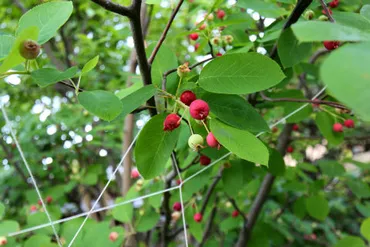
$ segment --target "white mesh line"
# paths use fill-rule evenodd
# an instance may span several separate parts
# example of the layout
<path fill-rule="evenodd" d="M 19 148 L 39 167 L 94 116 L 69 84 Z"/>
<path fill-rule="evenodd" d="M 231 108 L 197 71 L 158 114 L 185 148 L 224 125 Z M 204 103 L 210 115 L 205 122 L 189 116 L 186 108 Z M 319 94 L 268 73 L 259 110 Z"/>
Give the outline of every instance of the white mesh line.
<path fill-rule="evenodd" d="M 17 149 L 19 152 L 23 162 L 31 179 L 33 185 L 36 191 L 38 197 L 41 202 L 44 211 L 52 228 L 54 234 L 56 238 L 57 244 L 58 242 L 59 247 L 62 247 L 59 237 L 50 215 L 47 209 L 41 194 L 38 188 L 37 183 L 35 179 L 28 163 L 17 139 L 14 131 L 12 127 L 7 114 L 5 110 L 5 106 L 1 104 L 1 111 L 2 111 L 5 122 L 9 129 L 12 137 L 16 145 Z"/>
<path fill-rule="evenodd" d="M 188 247 L 187 231 L 185 215 L 185 211 L 184 206 L 182 192 L 182 187 L 183 183 L 181 183 L 179 189 L 180 199 L 182 215 L 183 223 L 184 230 L 185 242 L 186 247 Z"/>
<path fill-rule="evenodd" d="M 93 213 L 102 211 L 114 208 L 137 200 L 164 193 L 172 190 L 179 189 L 182 208 L 184 230 L 186 246 L 188 246 L 187 239 L 187 232 L 185 219 L 184 215 L 184 211 L 182 193 L 182 187 L 184 183 L 190 180 L 212 166 L 217 163 L 231 154 L 231 152 L 229 152 L 206 167 L 202 169 L 188 178 L 183 181 L 182 180 L 180 185 L 164 190 L 160 191 L 144 196 L 140 197 L 127 201 L 116 204 L 106 207 L 98 209 L 93 211 Z M 13 233 L 8 234 L 8 236 L 15 236 L 24 233 L 43 228 L 48 226 L 65 222 L 87 215 L 91 214 L 90 211 L 89 213 L 85 213 L 74 216 L 46 224 L 41 225 L 37 226 Z M 306 103 L 275 123 L 268 127 L 272 128 L 283 122 L 287 119 L 301 110 L 306 107 L 310 103 Z M 311 100 L 315 99 L 322 93 L 326 90 L 326 86 L 320 90 Z M 255 136 L 258 137 L 266 132 L 260 132 Z M 180 176 L 177 166 L 176 168 L 177 172 Z M 137 135 L 135 138 L 136 139 Z"/>
<path fill-rule="evenodd" d="M 85 218 L 81 225 L 72 239 L 68 246 L 69 247 L 71 247 L 73 243 L 82 229 L 86 222 L 88 218 L 95 208 L 106 190 L 108 187 L 110 183 L 115 177 L 115 176 L 126 157 L 132 148 L 140 133 L 140 131 L 138 131 L 138 132 L 128 148 L 121 159 L 113 173 L 111 175 L 108 181 L 103 189 L 97 199 L 88 213 Z M 124 172 L 128 172 L 130 171 L 126 171 Z"/>
<path fill-rule="evenodd" d="M 70 221 L 71 220 L 85 216 L 89 214 L 89 212 L 85 212 L 85 213 L 78 214 L 73 216 L 62 219 L 49 223 L 44 224 L 29 228 L 19 231 L 11 233 L 8 234 L 8 237 L 11 237 L 30 232 L 50 226 L 53 224 L 58 224 Z M 127 204 L 134 202 L 138 200 L 144 199 L 167 192 L 177 189 L 181 186 L 175 186 L 173 187 L 146 195 L 136 198 L 125 201 L 115 204 L 104 207 L 97 209 L 96 209 L 91 213 L 95 213 L 103 211 L 108 210 Z"/>

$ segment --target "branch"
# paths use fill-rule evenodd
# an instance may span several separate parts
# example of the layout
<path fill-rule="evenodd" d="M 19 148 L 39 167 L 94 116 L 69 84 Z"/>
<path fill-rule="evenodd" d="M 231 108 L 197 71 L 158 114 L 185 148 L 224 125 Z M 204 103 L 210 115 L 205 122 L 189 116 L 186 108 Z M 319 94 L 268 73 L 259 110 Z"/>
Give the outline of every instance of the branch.
<path fill-rule="evenodd" d="M 216 202 L 212 209 L 212 210 L 210 214 L 209 219 L 205 228 L 201 242 L 196 246 L 198 247 L 203 247 L 209 235 L 213 225 L 213 221 L 216 215 L 217 211 L 217 199 L 216 197 Z"/>
<path fill-rule="evenodd" d="M 99 5 L 105 9 L 112 12 L 116 13 L 123 16 L 128 16 L 126 17 L 132 18 L 133 16 L 133 12 L 130 8 L 123 6 L 119 4 L 114 3 L 109 0 L 90 0 L 93 2 Z"/>
<path fill-rule="evenodd" d="M 330 10 L 327 6 L 324 0 L 319 0 L 323 9 L 330 21 L 331 22 L 333 22 L 334 24 L 335 20 L 330 12 Z"/>
<path fill-rule="evenodd" d="M 307 103 L 318 104 L 322 104 L 337 108 L 346 110 L 350 110 L 348 108 L 339 103 L 330 101 L 318 100 L 299 99 L 291 98 L 271 98 L 265 95 L 261 90 L 260 94 L 263 99 L 272 102 L 288 102 Z"/>
<path fill-rule="evenodd" d="M 152 53 L 149 59 L 148 58 L 148 63 L 151 65 L 154 60 L 160 48 L 164 41 L 171 26 L 180 8 L 184 1 L 185 0 L 180 0 L 176 7 L 173 11 L 169 20 L 161 36 Z"/>
<path fill-rule="evenodd" d="M 200 212 L 203 216 L 207 205 L 214 190 L 218 182 L 220 181 L 223 170 L 223 166 L 222 166 L 219 171 L 218 174 L 213 182 L 210 187 L 209 187 L 202 205 Z"/>
<path fill-rule="evenodd" d="M 253 202 L 250 210 L 247 217 L 247 223 L 243 227 L 239 234 L 239 238 L 236 247 L 245 247 L 250 237 L 255 224 L 261 210 L 263 206 L 272 187 L 274 181 L 276 177 L 269 173 L 264 177 L 264 179 L 256 197 Z M 284 156 L 286 149 L 289 144 L 292 131 L 292 124 L 286 124 L 278 139 L 277 146 L 277 150 Z"/>
<path fill-rule="evenodd" d="M 298 20 L 302 14 L 306 9 L 312 2 L 314 0 L 299 0 L 293 11 L 289 17 L 282 30 L 282 32 L 287 29 L 293 24 L 298 21 Z M 276 42 L 270 53 L 270 57 L 272 58 L 276 56 L 277 52 L 277 42 Z"/>
<path fill-rule="evenodd" d="M 208 40 L 208 44 L 210 49 L 210 53 L 213 59 L 215 57 L 214 50 L 213 52 L 213 47 L 210 41 L 211 40 Z"/>
<path fill-rule="evenodd" d="M 18 0 L 13 0 L 13 3 L 20 9 L 22 13 L 26 13 L 27 11 L 27 10 L 23 4 Z"/>
<path fill-rule="evenodd" d="M 236 210 L 240 213 L 238 214 L 242 216 L 244 220 L 244 224 L 246 224 L 247 220 L 247 217 L 246 217 L 244 212 L 237 206 L 235 199 L 234 199 L 230 197 L 229 196 L 229 200 L 235 209 Z"/>

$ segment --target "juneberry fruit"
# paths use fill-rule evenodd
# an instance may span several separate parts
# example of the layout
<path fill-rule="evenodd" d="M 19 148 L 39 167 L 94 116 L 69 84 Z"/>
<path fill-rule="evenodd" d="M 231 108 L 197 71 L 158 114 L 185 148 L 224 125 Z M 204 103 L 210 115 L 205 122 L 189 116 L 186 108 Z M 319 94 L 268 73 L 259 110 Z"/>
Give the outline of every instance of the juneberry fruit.
<path fill-rule="evenodd" d="M 216 12 L 217 18 L 222 20 L 225 16 L 226 14 L 224 10 L 219 10 Z"/>
<path fill-rule="evenodd" d="M 194 216 L 194 220 L 197 222 L 201 222 L 202 220 L 202 214 L 200 213 L 196 213 Z"/>
<path fill-rule="evenodd" d="M 299 131 L 299 126 L 296 124 L 294 124 L 292 128 L 294 131 Z"/>
<path fill-rule="evenodd" d="M 344 126 L 348 128 L 354 128 L 355 127 L 354 122 L 352 119 L 348 119 L 344 121 Z"/>
<path fill-rule="evenodd" d="M 109 240 L 112 242 L 114 242 L 118 239 L 119 235 L 117 232 L 111 232 L 109 235 Z"/>
<path fill-rule="evenodd" d="M 219 52 L 215 55 L 218 57 L 222 56 L 222 53 Z"/>
<path fill-rule="evenodd" d="M 181 211 L 182 207 L 182 206 L 180 202 L 175 202 L 173 205 L 173 210 L 176 211 Z"/>
<path fill-rule="evenodd" d="M 203 30 L 206 29 L 206 24 L 204 23 L 199 26 L 199 30 Z"/>
<path fill-rule="evenodd" d="M 31 205 L 30 210 L 32 212 L 36 212 L 37 210 L 37 206 L 33 205 Z"/>
<path fill-rule="evenodd" d="M 203 155 L 200 157 L 200 164 L 204 166 L 206 166 L 210 164 L 211 163 L 211 159 L 207 156 Z"/>
<path fill-rule="evenodd" d="M 5 246 L 6 245 L 8 241 L 7 241 L 6 237 L 1 236 L 0 239 L 0 246 Z"/>
<path fill-rule="evenodd" d="M 181 213 L 176 211 L 172 213 L 171 216 L 171 217 L 173 221 L 177 221 L 181 216 Z"/>
<path fill-rule="evenodd" d="M 328 10 L 328 11 L 331 16 L 333 12 L 332 11 L 329 7 Z M 326 11 L 323 9 L 322 12 L 324 15 L 327 15 Z"/>
<path fill-rule="evenodd" d="M 196 96 L 192 91 L 188 90 L 182 93 L 180 97 L 180 101 L 184 103 L 185 105 L 190 106 L 191 103 L 196 100 Z"/>
<path fill-rule="evenodd" d="M 339 123 L 335 123 L 333 126 L 333 131 L 336 132 L 343 132 L 343 125 Z"/>
<path fill-rule="evenodd" d="M 330 51 L 331 50 L 337 49 L 339 47 L 340 43 L 339 41 L 324 41 L 323 44 L 326 49 Z"/>
<path fill-rule="evenodd" d="M 195 151 L 197 151 L 201 148 L 202 148 L 204 141 L 203 137 L 201 135 L 197 134 L 194 134 L 190 136 L 188 140 L 188 144 L 191 149 Z"/>
<path fill-rule="evenodd" d="M 338 7 L 339 3 L 339 0 L 334 0 L 330 2 L 329 5 L 331 8 L 334 8 Z"/>
<path fill-rule="evenodd" d="M 163 130 L 166 131 L 171 131 L 179 127 L 181 122 L 181 118 L 176 114 L 172 113 L 173 114 L 169 114 L 164 121 L 163 127 L 164 126 Z"/>
<path fill-rule="evenodd" d="M 314 11 L 310 10 L 307 10 L 304 15 L 304 17 L 308 20 L 312 20 L 313 19 L 315 15 Z"/>
<path fill-rule="evenodd" d="M 194 41 L 196 41 L 199 37 L 200 36 L 196 33 L 193 33 L 189 35 L 189 38 Z"/>
<path fill-rule="evenodd" d="M 190 71 L 191 71 L 189 67 L 188 62 L 185 63 L 181 65 L 177 68 L 177 72 L 178 76 L 182 78 L 187 76 Z"/>
<path fill-rule="evenodd" d="M 286 151 L 287 153 L 291 153 L 294 152 L 294 148 L 292 146 L 288 146 Z"/>
<path fill-rule="evenodd" d="M 177 179 L 176 182 L 177 185 L 180 185 L 182 181 L 180 180 L 182 179 Z"/>
<path fill-rule="evenodd" d="M 198 99 L 197 99 L 190 104 L 190 110 L 189 108 L 190 114 L 194 119 L 200 120 L 204 120 L 208 115 L 210 110 L 208 105 L 205 101 Z"/>
<path fill-rule="evenodd" d="M 51 196 L 47 196 L 45 200 L 47 204 L 48 204 L 52 203 L 53 199 Z"/>
<path fill-rule="evenodd" d="M 312 105 L 315 109 L 316 108 L 320 107 L 320 104 L 318 103 L 312 103 Z M 319 99 L 314 99 L 313 101 L 317 102 L 321 101 Z"/>
<path fill-rule="evenodd" d="M 41 47 L 40 46 L 36 41 L 30 40 L 26 40 L 20 44 L 19 51 L 22 57 L 29 60 L 32 60 L 37 58 L 40 52 Z"/>
<path fill-rule="evenodd" d="M 213 134 L 212 132 L 209 132 L 206 138 L 206 139 L 208 146 L 212 147 L 213 148 L 219 148 L 220 146 L 219 142 L 217 140 Z"/>
<path fill-rule="evenodd" d="M 222 38 L 226 45 L 227 44 L 232 44 L 232 43 L 234 39 L 232 35 L 226 35 L 222 37 Z"/>
<path fill-rule="evenodd" d="M 137 169 L 132 169 L 131 172 L 131 178 L 135 179 L 140 177 L 140 175 Z"/>
<path fill-rule="evenodd" d="M 232 213 L 232 217 L 235 218 L 238 216 L 239 216 L 239 212 L 236 210 L 235 209 Z"/>
<path fill-rule="evenodd" d="M 199 49 L 200 45 L 201 44 L 197 43 L 194 45 L 194 50 L 197 51 Z"/>

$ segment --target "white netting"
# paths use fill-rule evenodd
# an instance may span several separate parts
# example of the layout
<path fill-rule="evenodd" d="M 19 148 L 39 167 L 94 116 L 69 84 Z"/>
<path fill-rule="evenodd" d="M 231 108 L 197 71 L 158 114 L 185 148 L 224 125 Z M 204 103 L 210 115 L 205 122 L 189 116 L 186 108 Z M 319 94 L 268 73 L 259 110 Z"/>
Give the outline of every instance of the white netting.
<path fill-rule="evenodd" d="M 21 156 L 22 160 L 31 178 L 33 185 L 42 204 L 42 206 L 47 216 L 49 223 L 43 224 L 8 234 L 9 237 L 11 237 L 43 228 L 51 226 L 59 246 L 62 246 L 57 232 L 55 226 L 57 224 L 63 223 L 81 217 L 86 217 L 69 244 L 68 247 L 72 246 L 73 243 L 82 229 L 86 222 L 86 221 L 91 214 L 107 210 L 143 199 L 175 190 L 179 189 L 181 207 L 182 209 L 182 215 L 185 238 L 185 245 L 188 247 L 187 232 L 183 198 L 182 193 L 182 186 L 187 182 L 227 157 L 232 153 L 230 152 L 224 155 L 207 166 L 190 176 L 184 180 L 182 180 L 181 174 L 175 161 L 174 164 L 176 172 L 181 182 L 180 185 L 156 192 L 143 196 L 101 208 L 95 209 L 96 206 L 106 190 L 114 176 L 121 166 L 125 158 L 132 148 L 139 134 L 137 134 L 119 163 L 100 194 L 92 207 L 87 213 L 83 213 L 56 221 L 52 221 L 43 200 L 34 177 L 22 150 L 18 142 L 14 131 L 9 120 L 4 107 L 2 104 L 1 108 L 6 125 L 10 130 L 11 135 Z M 284 122 L 290 117 L 300 111 L 308 105 L 308 102 L 275 123 L 268 127 L 272 128 Z M 325 86 L 311 99 L 314 100 L 326 90 Z M 258 137 L 266 132 L 260 132 L 255 136 Z"/>

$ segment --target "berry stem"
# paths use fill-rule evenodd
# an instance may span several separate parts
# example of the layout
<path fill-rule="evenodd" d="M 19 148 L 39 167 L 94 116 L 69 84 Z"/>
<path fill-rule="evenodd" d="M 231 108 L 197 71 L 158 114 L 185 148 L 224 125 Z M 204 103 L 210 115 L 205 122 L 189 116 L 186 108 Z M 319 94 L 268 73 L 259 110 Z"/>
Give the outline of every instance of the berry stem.
<path fill-rule="evenodd" d="M 210 134 L 210 132 L 207 126 L 204 121 L 205 120 L 201 120 L 201 121 L 205 128 L 208 134 L 209 132 Z"/>
<path fill-rule="evenodd" d="M 326 109 L 324 108 L 326 107 L 321 107 L 320 109 L 326 112 L 332 116 L 333 116 L 335 121 L 338 119 L 336 118 L 338 118 L 344 121 L 346 119 L 342 117 L 341 116 L 334 113 Z"/>

